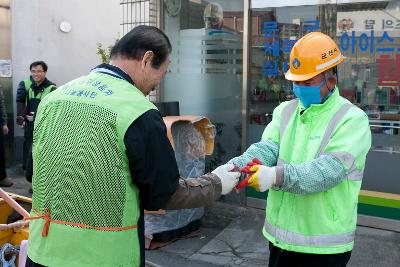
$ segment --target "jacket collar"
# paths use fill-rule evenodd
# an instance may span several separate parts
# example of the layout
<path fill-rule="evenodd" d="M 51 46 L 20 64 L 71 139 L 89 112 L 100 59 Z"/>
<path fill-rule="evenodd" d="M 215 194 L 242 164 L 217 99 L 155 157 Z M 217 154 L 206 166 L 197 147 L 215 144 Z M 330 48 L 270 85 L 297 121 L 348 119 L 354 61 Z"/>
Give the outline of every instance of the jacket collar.
<path fill-rule="evenodd" d="M 114 77 L 119 78 L 125 80 L 135 86 L 134 82 L 133 81 L 129 75 L 119 68 L 113 65 L 103 63 L 99 65 L 93 69 L 91 70 L 94 71 L 99 72 L 110 75 Z"/>
<path fill-rule="evenodd" d="M 301 103 L 299 100 L 300 112 L 301 116 L 304 117 L 312 116 L 313 117 L 316 115 L 320 116 L 321 114 L 326 112 L 330 110 L 334 107 L 336 103 L 338 98 L 340 97 L 339 92 L 339 90 L 337 86 L 335 86 L 334 90 L 331 96 L 330 96 L 326 99 L 324 103 L 318 104 L 312 104 L 306 109 L 305 110 Z"/>
<path fill-rule="evenodd" d="M 40 85 L 36 85 L 35 81 L 31 78 L 33 77 L 31 75 L 30 77 L 31 83 L 32 81 L 31 87 L 35 92 L 42 91 L 46 88 L 50 86 L 50 85 L 54 85 L 54 83 L 53 83 L 46 78 L 44 80 Z"/>

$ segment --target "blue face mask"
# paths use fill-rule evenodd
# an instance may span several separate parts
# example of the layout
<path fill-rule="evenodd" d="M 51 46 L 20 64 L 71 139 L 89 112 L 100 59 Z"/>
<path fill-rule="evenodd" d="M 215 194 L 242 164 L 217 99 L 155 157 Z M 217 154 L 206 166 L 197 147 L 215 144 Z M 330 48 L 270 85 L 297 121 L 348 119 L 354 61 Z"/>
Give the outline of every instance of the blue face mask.
<path fill-rule="evenodd" d="M 322 81 L 319 85 L 314 86 L 310 86 L 298 85 L 294 83 L 293 84 L 293 91 L 296 96 L 301 102 L 305 108 L 307 108 L 312 104 L 321 104 L 322 102 L 320 91 L 321 86 L 326 82 Z"/>

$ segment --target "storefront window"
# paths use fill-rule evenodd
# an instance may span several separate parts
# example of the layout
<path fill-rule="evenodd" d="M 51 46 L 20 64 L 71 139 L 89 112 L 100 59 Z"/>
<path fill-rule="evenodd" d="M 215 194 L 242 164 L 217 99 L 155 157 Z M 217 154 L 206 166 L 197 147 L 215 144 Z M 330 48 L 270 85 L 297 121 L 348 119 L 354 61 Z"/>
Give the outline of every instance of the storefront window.
<path fill-rule="evenodd" d="M 253 0 L 251 8 L 251 34 L 249 99 L 250 105 L 248 116 L 248 144 L 258 141 L 266 125 L 270 122 L 273 109 L 282 102 L 293 98 L 291 83 L 284 80 L 284 73 L 287 71 L 290 51 L 296 41 L 310 31 L 320 31 L 329 35 L 336 41 L 346 59 L 338 68 L 338 86 L 341 95 L 365 111 L 369 118 L 373 135 L 373 143 L 368 158 L 363 183 L 363 189 L 396 194 L 400 194 L 398 167 L 400 160 L 400 21 L 400 1 L 359 1 L 345 0 L 307 1 L 296 0 L 290 1 L 271 1 Z"/>
<path fill-rule="evenodd" d="M 243 58 L 242 54 L 243 16 L 243 0 L 220 0 L 214 1 L 192 0 L 183 0 L 181 1 L 165 1 L 164 28 L 171 41 L 173 48 L 170 67 L 165 77 L 161 92 L 161 101 L 179 101 L 180 115 L 198 115 L 208 117 L 216 127 L 217 132 L 213 156 L 208 157 L 205 170 L 209 171 L 225 162 L 240 153 L 241 138 L 242 80 Z"/>
<path fill-rule="evenodd" d="M 337 42 L 347 59 L 339 69 L 341 76 L 340 82 L 341 94 L 364 110 L 369 115 L 373 139 L 373 145 L 369 155 L 364 188 L 373 190 L 400 194 L 400 187 L 398 180 L 398 167 L 395 161 L 400 162 L 400 53 L 400 1 L 382 1 L 358 5 L 351 9 L 352 5 L 338 6 L 336 30 Z M 385 176 L 384 183 L 378 181 L 377 177 Z"/>

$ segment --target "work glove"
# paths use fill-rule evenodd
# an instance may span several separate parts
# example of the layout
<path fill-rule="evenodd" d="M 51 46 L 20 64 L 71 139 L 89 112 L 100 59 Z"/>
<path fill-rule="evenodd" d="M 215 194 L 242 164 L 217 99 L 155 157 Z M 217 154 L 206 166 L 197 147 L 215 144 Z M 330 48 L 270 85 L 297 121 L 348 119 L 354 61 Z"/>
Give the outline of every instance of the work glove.
<path fill-rule="evenodd" d="M 240 174 L 241 173 L 237 171 L 233 171 L 235 170 L 235 165 L 233 164 L 226 164 L 218 167 L 213 171 L 211 172 L 216 175 L 217 175 L 221 182 L 222 186 L 222 190 L 221 195 L 225 195 L 232 191 L 234 187 L 235 187 L 239 180 Z"/>
<path fill-rule="evenodd" d="M 30 122 L 32 122 L 34 118 L 34 112 L 31 112 L 25 116 L 26 120 Z"/>
<path fill-rule="evenodd" d="M 263 165 L 254 165 L 250 167 L 250 171 L 255 173 L 250 175 L 250 177 L 248 180 L 248 185 L 254 188 L 256 191 L 260 192 L 264 192 L 273 186 L 276 182 L 276 168 L 274 167 L 270 167 Z"/>

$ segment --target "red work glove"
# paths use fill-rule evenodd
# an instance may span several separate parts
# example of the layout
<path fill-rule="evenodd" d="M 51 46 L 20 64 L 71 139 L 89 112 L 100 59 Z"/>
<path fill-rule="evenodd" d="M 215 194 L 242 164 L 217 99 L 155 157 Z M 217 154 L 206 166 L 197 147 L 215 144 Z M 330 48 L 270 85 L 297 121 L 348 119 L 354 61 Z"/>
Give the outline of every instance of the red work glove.
<path fill-rule="evenodd" d="M 245 179 L 240 182 L 239 183 L 236 187 L 236 189 L 240 189 L 246 187 L 248 184 L 249 186 L 249 180 L 251 177 L 250 173 L 251 174 L 252 174 L 256 171 L 252 171 L 251 168 L 256 165 L 263 165 L 263 163 L 259 160 L 257 158 L 253 158 L 253 159 L 251 162 L 247 163 L 248 164 L 239 171 L 242 173 L 249 174 Z"/>

